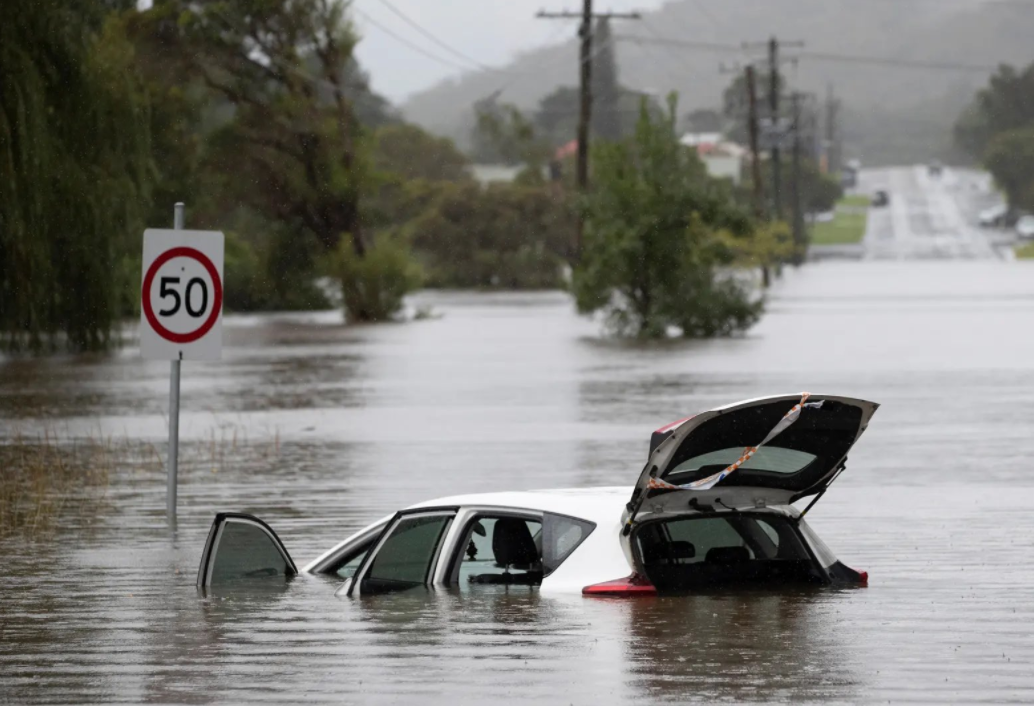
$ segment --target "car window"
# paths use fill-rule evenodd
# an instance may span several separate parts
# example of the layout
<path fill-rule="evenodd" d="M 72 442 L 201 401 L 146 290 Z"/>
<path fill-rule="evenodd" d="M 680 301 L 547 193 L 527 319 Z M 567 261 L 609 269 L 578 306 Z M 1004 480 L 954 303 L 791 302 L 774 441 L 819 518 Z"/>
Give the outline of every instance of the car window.
<path fill-rule="evenodd" d="M 369 568 L 364 575 L 361 588 L 361 593 L 379 593 L 406 589 L 427 584 L 432 564 L 445 531 L 452 519 L 452 515 L 437 514 L 403 517 L 390 531 L 389 535 L 373 557 Z"/>
<path fill-rule="evenodd" d="M 544 574 L 548 575 L 556 570 L 592 532 L 596 526 L 593 522 L 550 513 L 545 513 L 542 547 L 543 564 Z"/>
<path fill-rule="evenodd" d="M 476 585 L 538 585 L 543 577 L 542 556 L 542 521 L 508 515 L 491 516 L 486 514 L 475 517 L 469 525 L 461 549 L 459 564 L 455 580 L 461 589 Z"/>
<path fill-rule="evenodd" d="M 810 583 L 821 582 L 822 578 L 802 541 L 795 524 L 785 517 L 773 514 L 752 514 L 730 513 L 717 516 L 685 516 L 646 524 L 635 534 L 640 564 L 648 579 L 660 590 L 680 590 L 731 583 L 773 583 L 777 582 Z"/>
<path fill-rule="evenodd" d="M 772 446 L 764 446 L 757 449 L 756 453 L 740 467 L 745 470 L 757 470 L 785 474 L 797 473 L 817 458 L 814 454 Z M 680 463 L 666 475 L 670 481 L 670 476 L 680 473 L 698 471 L 703 468 L 714 466 L 716 471 L 735 463 L 745 451 L 741 446 L 713 451 L 690 458 Z"/>
<path fill-rule="evenodd" d="M 376 540 L 376 535 L 341 558 L 338 565 L 328 573 L 333 573 L 343 579 L 348 579 L 353 577 L 360 566 Z"/>
<path fill-rule="evenodd" d="M 222 529 L 211 574 L 211 583 L 217 583 L 240 578 L 260 576 L 283 576 L 288 574 L 288 562 L 271 537 L 255 524 L 233 520 L 227 521 Z"/>
<path fill-rule="evenodd" d="M 688 543 L 693 549 L 691 556 L 679 556 L 679 563 L 689 563 L 702 562 L 712 549 L 724 547 L 747 547 L 745 540 L 725 518 L 701 518 L 689 520 L 667 522 L 666 528 L 672 542 Z M 753 551 L 748 547 L 748 551 L 753 559 Z"/>

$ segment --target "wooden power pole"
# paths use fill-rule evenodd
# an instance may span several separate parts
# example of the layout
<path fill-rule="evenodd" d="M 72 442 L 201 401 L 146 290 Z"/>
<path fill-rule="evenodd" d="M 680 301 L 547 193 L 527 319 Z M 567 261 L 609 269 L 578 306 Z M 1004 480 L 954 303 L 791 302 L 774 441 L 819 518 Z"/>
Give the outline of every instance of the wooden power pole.
<path fill-rule="evenodd" d="M 589 147 L 592 103 L 591 86 L 593 53 L 592 46 L 592 21 L 597 18 L 632 19 L 640 19 L 639 12 L 619 13 L 593 13 L 591 0 L 584 0 L 581 12 L 566 11 L 554 12 L 539 11 L 535 17 L 550 19 L 580 19 L 579 32 L 580 43 L 579 60 L 580 100 L 579 105 L 579 117 L 577 129 L 577 157 L 576 176 L 578 191 L 583 194 L 587 191 L 589 179 Z M 573 252 L 573 262 L 580 260 L 584 225 L 583 218 L 579 212 Z"/>
<path fill-rule="evenodd" d="M 763 46 L 767 49 L 769 76 L 769 87 L 768 94 L 771 125 L 769 135 L 770 140 L 774 218 L 781 221 L 783 214 L 781 146 L 780 117 L 780 91 L 782 87 L 780 68 L 782 59 L 780 53 L 781 47 L 790 47 L 799 48 L 804 46 L 804 42 L 782 42 L 773 35 L 768 41 L 762 45 L 747 43 L 743 45 L 745 49 L 753 48 L 757 49 Z"/>

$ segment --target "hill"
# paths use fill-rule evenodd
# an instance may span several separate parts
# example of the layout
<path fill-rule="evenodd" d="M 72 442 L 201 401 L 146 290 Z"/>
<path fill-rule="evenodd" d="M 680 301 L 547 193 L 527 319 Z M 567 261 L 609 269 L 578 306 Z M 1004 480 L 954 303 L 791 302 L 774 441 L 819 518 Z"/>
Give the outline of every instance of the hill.
<path fill-rule="evenodd" d="M 773 34 L 785 41 L 803 40 L 803 49 L 786 49 L 784 56 L 800 55 L 800 60 L 784 65 L 792 86 L 824 96 L 830 85 L 843 101 L 848 151 L 873 165 L 951 156 L 950 129 L 959 112 L 991 72 L 964 67 L 992 67 L 1000 63 L 1026 64 L 1034 60 L 1034 14 L 1033 7 L 1014 2 L 976 4 L 951 0 L 867 0 L 865 4 L 850 0 L 725 0 L 720 4 L 703 0 L 676 0 L 636 21 L 614 22 L 620 82 L 637 90 L 664 93 L 672 89 L 680 94 L 680 111 L 719 107 L 721 93 L 732 77 L 719 71 L 721 66 L 740 65 L 749 58 L 762 58 L 764 49 L 743 51 L 741 43 L 763 41 Z M 559 86 L 577 84 L 575 22 L 571 25 L 572 39 L 521 56 L 505 68 L 471 74 L 438 85 L 411 98 L 402 108 L 408 119 L 466 146 L 472 125 L 474 102 L 501 90 L 499 99 L 531 111 L 540 99 Z"/>

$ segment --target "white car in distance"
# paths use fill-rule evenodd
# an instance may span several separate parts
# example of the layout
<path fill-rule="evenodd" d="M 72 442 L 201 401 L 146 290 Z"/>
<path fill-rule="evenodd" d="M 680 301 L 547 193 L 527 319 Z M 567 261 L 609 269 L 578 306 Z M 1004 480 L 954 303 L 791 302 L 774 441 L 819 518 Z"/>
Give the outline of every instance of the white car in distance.
<path fill-rule="evenodd" d="M 804 393 L 755 399 L 708 411 L 663 427 L 652 435 L 648 461 L 635 486 L 472 494 L 435 499 L 403 509 L 358 531 L 304 566 L 301 572 L 339 579 L 336 595 L 353 597 L 432 587 L 471 591 L 483 586 L 537 586 L 541 592 L 575 592 L 599 596 L 624 596 L 701 590 L 734 585 L 867 584 L 868 575 L 841 564 L 804 520 L 804 516 L 844 469 L 847 455 L 879 405 L 864 400 Z M 219 513 L 213 522 L 201 559 L 196 585 L 203 593 L 290 580 L 299 571 L 276 533 L 259 518 L 239 513 Z M 791 503 L 810 496 L 812 502 L 801 512 Z"/>

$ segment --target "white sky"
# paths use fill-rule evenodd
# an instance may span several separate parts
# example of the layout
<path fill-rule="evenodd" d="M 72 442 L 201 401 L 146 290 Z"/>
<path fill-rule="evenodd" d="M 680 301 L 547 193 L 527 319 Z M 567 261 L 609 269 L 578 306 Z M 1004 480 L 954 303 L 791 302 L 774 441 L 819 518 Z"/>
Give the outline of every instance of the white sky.
<path fill-rule="evenodd" d="M 357 50 L 358 59 L 371 76 L 372 88 L 397 104 L 413 93 L 428 87 L 447 77 L 461 75 L 465 70 L 476 70 L 475 66 L 438 45 L 408 24 L 390 9 L 387 2 L 435 37 L 471 59 L 488 66 L 503 66 L 521 52 L 576 36 L 576 20 L 535 19 L 537 10 L 579 10 L 581 0 L 353 0 L 353 16 L 362 38 Z M 651 10 L 663 4 L 663 0 L 595 0 L 595 11 Z M 432 59 L 390 35 L 390 31 L 442 60 Z"/>

